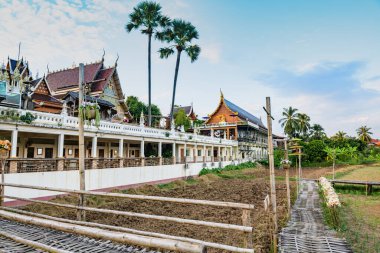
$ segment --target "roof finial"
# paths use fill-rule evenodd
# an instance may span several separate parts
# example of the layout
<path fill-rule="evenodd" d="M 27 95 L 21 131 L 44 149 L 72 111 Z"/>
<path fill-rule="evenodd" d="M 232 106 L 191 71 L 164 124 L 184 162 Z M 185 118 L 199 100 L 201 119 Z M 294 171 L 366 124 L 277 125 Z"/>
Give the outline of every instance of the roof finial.
<path fill-rule="evenodd" d="M 47 72 L 49 75 L 50 70 L 49 72 L 49 64 L 47 64 Z"/>
<path fill-rule="evenodd" d="M 19 42 L 18 51 L 18 59 L 17 60 L 19 61 L 20 54 L 21 42 Z"/>
<path fill-rule="evenodd" d="M 220 87 L 220 92 L 221 98 L 225 98 L 224 97 L 223 93 Z"/>
<path fill-rule="evenodd" d="M 104 62 L 105 53 L 105 49 L 103 48 L 102 62 Z"/>
<path fill-rule="evenodd" d="M 117 57 L 115 63 L 115 67 L 117 67 L 117 63 L 119 59 L 119 54 L 117 52 Z"/>

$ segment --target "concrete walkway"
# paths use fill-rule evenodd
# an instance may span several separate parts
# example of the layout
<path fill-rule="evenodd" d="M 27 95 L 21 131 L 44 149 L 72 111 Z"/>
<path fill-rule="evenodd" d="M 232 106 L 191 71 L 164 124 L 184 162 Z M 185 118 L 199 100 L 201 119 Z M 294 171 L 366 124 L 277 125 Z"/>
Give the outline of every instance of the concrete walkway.
<path fill-rule="evenodd" d="M 279 252 L 289 253 L 292 252 L 308 253 L 321 252 L 321 253 L 328 252 L 340 253 L 353 252 L 345 240 L 336 236 L 336 232 L 328 228 L 323 222 L 323 218 L 317 183 L 313 181 L 307 181 L 305 180 L 301 182 L 300 193 L 296 202 L 292 209 L 291 216 L 287 226 L 281 230 L 279 238 Z"/>

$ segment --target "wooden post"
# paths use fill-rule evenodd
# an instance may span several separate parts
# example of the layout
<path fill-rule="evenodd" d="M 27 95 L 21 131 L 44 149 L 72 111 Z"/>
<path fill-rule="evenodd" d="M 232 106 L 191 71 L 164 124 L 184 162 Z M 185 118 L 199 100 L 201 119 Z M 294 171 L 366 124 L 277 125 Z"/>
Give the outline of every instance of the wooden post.
<path fill-rule="evenodd" d="M 85 190 L 85 156 L 84 133 L 84 120 L 81 115 L 78 114 L 79 130 L 79 168 L 80 190 Z M 83 93 L 84 79 L 84 64 L 80 62 L 79 67 L 79 100 L 78 98 L 79 105 L 77 106 L 81 106 L 83 101 L 84 91 Z M 77 219 L 81 221 L 85 221 L 85 212 L 82 208 L 82 210 L 78 209 L 77 212 Z M 85 198 L 84 194 L 80 194 L 78 195 L 79 197 L 78 206 L 81 207 L 85 206 Z"/>
<path fill-rule="evenodd" d="M 0 156 L 1 168 L 1 183 L 3 184 L 5 182 L 4 177 L 5 164 L 6 162 L 5 158 L 1 158 Z M 6 186 L 2 185 L 0 187 L 0 206 L 3 206 L 4 200 L 4 187 Z"/>
<path fill-rule="evenodd" d="M 286 166 L 284 166 L 286 174 L 286 179 L 287 197 L 287 201 L 288 213 L 288 217 L 290 217 L 291 207 L 290 190 L 289 176 L 289 172 L 290 164 L 286 164 Z M 285 152 L 284 157 L 287 162 L 289 158 L 288 156 L 287 139 L 285 137 L 284 146 Z"/>
<path fill-rule="evenodd" d="M 251 210 L 245 209 L 243 209 L 242 214 L 242 225 L 245 226 L 252 226 L 251 222 Z M 244 243 L 243 247 L 248 248 L 252 248 L 253 246 L 252 236 L 252 232 L 247 232 L 245 233 L 244 234 Z"/>
<path fill-rule="evenodd" d="M 275 183 L 274 162 L 273 145 L 272 126 L 271 105 L 270 101 L 270 97 L 266 97 L 266 109 L 267 115 L 268 137 L 268 153 L 269 157 L 270 179 L 270 186 L 271 200 L 273 219 L 273 245 L 274 253 L 278 252 L 277 251 L 277 233 L 278 229 L 277 220 L 277 214 L 276 193 Z"/>

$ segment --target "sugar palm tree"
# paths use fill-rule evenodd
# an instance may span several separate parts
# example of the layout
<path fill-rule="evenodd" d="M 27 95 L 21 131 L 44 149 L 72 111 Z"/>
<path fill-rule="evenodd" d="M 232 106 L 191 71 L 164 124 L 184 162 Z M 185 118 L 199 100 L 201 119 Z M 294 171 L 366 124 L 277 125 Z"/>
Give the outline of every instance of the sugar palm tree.
<path fill-rule="evenodd" d="M 347 138 L 347 134 L 343 131 L 339 131 L 331 138 L 338 140 L 345 140 L 343 139 Z"/>
<path fill-rule="evenodd" d="M 126 24 L 125 28 L 128 33 L 134 30 L 140 29 L 142 34 L 148 35 L 148 125 L 151 126 L 152 119 L 151 116 L 151 42 L 153 35 L 157 33 L 159 29 L 165 28 L 170 23 L 170 19 L 166 16 L 162 15 L 161 10 L 160 4 L 153 2 L 149 1 L 145 1 L 140 3 L 135 7 L 134 6 L 133 12 L 129 15 L 130 21 Z"/>
<path fill-rule="evenodd" d="M 324 128 L 319 124 L 313 124 L 310 128 L 310 132 L 311 138 L 316 139 L 321 139 L 325 137 L 326 137 L 326 133 L 324 132 Z"/>
<path fill-rule="evenodd" d="M 356 130 L 358 135 L 358 138 L 363 141 L 367 143 L 369 143 L 371 140 L 371 136 L 373 133 L 369 131 L 372 129 L 366 126 L 362 126 L 360 127 Z"/>
<path fill-rule="evenodd" d="M 302 113 L 298 113 L 299 129 L 299 130 L 302 135 L 306 135 L 306 134 L 310 128 L 310 117 L 306 114 Z"/>
<path fill-rule="evenodd" d="M 166 29 L 162 32 L 156 34 L 157 38 L 173 45 L 159 49 L 160 58 L 167 58 L 171 55 L 175 53 L 176 49 L 177 57 L 175 71 L 173 87 L 172 100 L 170 114 L 170 121 L 172 123 L 175 100 L 178 73 L 180 62 L 181 57 L 181 53 L 185 52 L 189 57 L 192 63 L 197 60 L 201 50 L 199 46 L 195 44 L 192 44 L 192 41 L 199 38 L 199 35 L 195 27 L 189 22 L 179 19 L 174 19 L 171 23 L 170 27 Z"/>
<path fill-rule="evenodd" d="M 299 121 L 298 116 L 299 114 L 297 113 L 298 109 L 291 107 L 287 108 L 284 108 L 283 111 L 282 116 L 283 114 L 283 118 L 280 119 L 279 122 L 284 129 L 284 133 L 288 135 L 290 137 L 295 137 L 296 132 L 299 130 Z"/>

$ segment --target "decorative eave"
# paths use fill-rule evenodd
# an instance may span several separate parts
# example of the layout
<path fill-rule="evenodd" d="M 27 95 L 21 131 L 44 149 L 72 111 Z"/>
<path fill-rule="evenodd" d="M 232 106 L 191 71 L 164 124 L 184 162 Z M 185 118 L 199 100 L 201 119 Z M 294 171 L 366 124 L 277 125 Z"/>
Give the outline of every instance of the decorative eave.
<path fill-rule="evenodd" d="M 217 107 L 212 113 L 208 115 L 209 117 L 205 122 L 205 124 L 208 124 L 209 120 L 213 117 L 224 103 L 224 106 L 232 113 L 230 114 L 234 114 L 238 116 L 238 113 L 231 110 L 224 101 L 224 96 L 222 90 L 220 90 L 220 98 L 219 103 Z M 239 118 L 240 120 L 240 117 Z"/>

